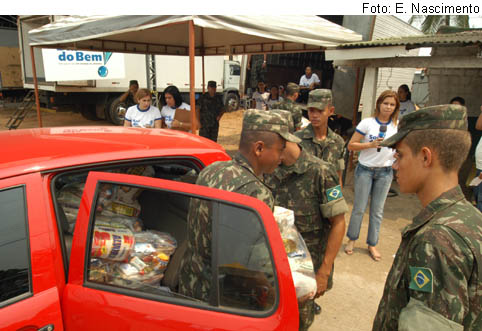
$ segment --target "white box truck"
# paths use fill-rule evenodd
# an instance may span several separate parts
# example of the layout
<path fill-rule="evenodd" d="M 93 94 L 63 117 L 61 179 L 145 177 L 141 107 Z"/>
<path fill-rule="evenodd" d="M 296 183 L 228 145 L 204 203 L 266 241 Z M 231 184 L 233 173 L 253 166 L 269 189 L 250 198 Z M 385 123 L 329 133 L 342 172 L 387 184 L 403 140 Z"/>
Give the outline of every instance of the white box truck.
<path fill-rule="evenodd" d="M 118 98 L 126 91 L 130 80 L 137 80 L 140 88 L 147 88 L 149 79 L 152 75 L 151 70 L 152 66 L 146 55 L 138 54 L 116 54 L 123 57 L 124 67 L 124 74 L 122 78 L 108 79 L 92 76 L 99 79 L 85 79 L 85 75 L 76 75 L 65 70 L 65 77 L 61 77 L 54 81 L 49 81 L 44 66 L 44 62 L 59 61 L 60 56 L 34 48 L 40 99 L 41 104 L 49 108 L 67 106 L 79 111 L 86 117 L 90 119 L 106 119 L 118 125 L 123 124 L 123 113 Z M 241 57 L 234 56 L 230 61 L 227 56 L 206 56 L 204 60 L 205 66 L 205 83 L 207 92 L 207 82 L 213 80 L 217 82 L 218 92 L 223 94 L 223 99 L 228 111 L 237 109 L 239 105 L 241 68 L 240 63 Z M 155 55 L 155 74 L 156 92 L 162 93 L 166 87 L 173 85 L 178 87 L 185 101 L 189 104 L 189 58 L 184 56 Z M 21 61 L 23 86 L 30 89 L 34 88 L 28 32 L 41 26 L 55 21 L 55 16 L 39 15 L 41 16 L 20 16 L 18 26 L 19 42 L 21 53 Z M 202 93 L 202 57 L 195 57 L 195 84 L 196 100 Z M 65 61 L 66 57 L 62 50 L 56 50 L 64 55 L 60 58 Z M 44 55 L 55 57 L 44 59 Z M 72 60 L 77 60 L 74 53 Z M 78 58 L 85 59 L 81 54 Z M 86 69 L 88 64 L 83 63 Z"/>

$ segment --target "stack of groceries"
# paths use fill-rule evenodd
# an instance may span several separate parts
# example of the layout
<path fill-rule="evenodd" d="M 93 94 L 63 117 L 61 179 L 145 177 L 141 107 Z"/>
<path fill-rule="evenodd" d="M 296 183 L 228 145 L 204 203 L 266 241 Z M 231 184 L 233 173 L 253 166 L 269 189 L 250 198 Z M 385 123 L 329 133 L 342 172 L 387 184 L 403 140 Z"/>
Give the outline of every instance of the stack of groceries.
<path fill-rule="evenodd" d="M 305 243 L 301 235 L 296 228 L 294 222 L 294 212 L 291 210 L 283 208 L 284 207 L 275 206 L 273 214 L 278 225 L 287 255 L 298 300 L 302 301 L 313 298 L 317 290 L 316 280 L 311 256 Z"/>

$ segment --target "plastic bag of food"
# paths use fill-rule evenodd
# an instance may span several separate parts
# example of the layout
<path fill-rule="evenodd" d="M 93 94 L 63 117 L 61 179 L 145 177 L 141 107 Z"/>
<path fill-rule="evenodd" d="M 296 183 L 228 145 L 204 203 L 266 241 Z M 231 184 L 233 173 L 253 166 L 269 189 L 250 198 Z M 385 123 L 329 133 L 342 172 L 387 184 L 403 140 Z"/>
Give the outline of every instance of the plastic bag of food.
<path fill-rule="evenodd" d="M 143 228 L 143 223 L 141 219 L 114 214 L 113 216 L 106 216 L 106 215 L 101 213 L 101 214 L 96 215 L 96 222 L 107 223 L 119 223 L 124 225 L 129 228 L 132 232 L 141 232 Z"/>
<path fill-rule="evenodd" d="M 94 257 L 116 261 L 124 261 L 128 259 L 134 246 L 135 242 L 134 234 L 128 227 L 123 224 L 110 222 L 110 223 L 96 222 L 94 229 L 94 234 L 92 243 L 91 256 Z"/>
<path fill-rule="evenodd" d="M 279 228 L 288 259 L 298 299 L 304 300 L 309 298 L 313 298 L 317 290 L 316 278 L 312 261 L 311 256 L 305 243 L 301 235 L 297 230 L 294 224 L 294 211 L 279 206 L 275 206 L 274 211 L 274 216 Z"/>
<path fill-rule="evenodd" d="M 149 231 L 145 231 L 135 234 L 135 239 L 136 243 L 133 249 L 132 256 L 137 258 L 141 261 L 146 264 L 149 271 L 151 270 L 158 271 L 163 273 L 169 263 L 170 257 L 174 252 L 177 246 L 177 243 L 174 237 L 166 233 L 151 230 Z"/>

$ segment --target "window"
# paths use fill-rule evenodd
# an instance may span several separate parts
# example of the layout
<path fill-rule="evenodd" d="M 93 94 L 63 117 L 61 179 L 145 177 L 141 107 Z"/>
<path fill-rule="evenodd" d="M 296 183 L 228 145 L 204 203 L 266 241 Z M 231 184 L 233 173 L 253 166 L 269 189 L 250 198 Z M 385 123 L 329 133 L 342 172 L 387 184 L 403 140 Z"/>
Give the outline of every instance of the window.
<path fill-rule="evenodd" d="M 64 240 L 67 259 L 70 257 L 70 249 L 76 221 L 81 199 L 84 187 L 89 171 L 99 171 L 128 174 L 166 179 L 192 183 L 196 181 L 199 170 L 191 160 L 165 160 L 140 164 L 118 165 L 106 167 L 99 167 L 57 175 L 53 181 L 53 192 L 59 227 L 62 231 L 61 236 Z M 131 196 L 134 191 L 130 192 L 125 192 L 121 190 L 118 194 L 120 199 L 137 199 L 137 196 Z"/>
<path fill-rule="evenodd" d="M 240 309 L 249 312 L 266 312 L 273 309 L 276 299 L 277 288 L 274 269 L 264 230 L 259 216 L 250 210 L 216 201 L 163 190 L 112 183 L 102 183 L 97 187 L 94 219 L 90 229 L 91 241 L 86 279 L 105 290 L 121 292 L 132 296 L 132 290 L 136 290 L 139 296 L 148 298 L 162 301 L 177 298 L 190 305 L 200 305 L 206 308 L 227 310 Z M 128 192 L 131 199 L 118 199 L 118 192 Z M 195 238 L 190 243 L 188 238 Z"/>
<path fill-rule="evenodd" d="M 240 76 L 241 70 L 240 66 L 238 65 L 230 65 L 230 75 L 233 76 Z"/>
<path fill-rule="evenodd" d="M 30 253 L 27 226 L 25 197 L 24 187 L 17 187 L 0 191 L 0 214 L 4 215 L 0 223 L 0 306 L 11 303 L 12 299 L 31 292 L 30 285 L 30 261 L 29 259 Z"/>

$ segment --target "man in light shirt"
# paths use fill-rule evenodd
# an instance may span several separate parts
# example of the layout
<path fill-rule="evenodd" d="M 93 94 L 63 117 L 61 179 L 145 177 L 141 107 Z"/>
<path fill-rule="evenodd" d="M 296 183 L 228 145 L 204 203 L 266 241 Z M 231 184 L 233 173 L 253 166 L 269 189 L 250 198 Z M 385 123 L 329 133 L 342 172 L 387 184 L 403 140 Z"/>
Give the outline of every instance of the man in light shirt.
<path fill-rule="evenodd" d="M 300 90 L 300 96 L 298 100 L 298 102 L 305 103 L 307 102 L 309 92 L 314 89 L 321 86 L 319 77 L 314 73 L 312 72 L 312 68 L 308 65 L 305 70 L 305 75 L 303 75 L 300 79 L 300 84 L 299 82 Z"/>

